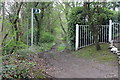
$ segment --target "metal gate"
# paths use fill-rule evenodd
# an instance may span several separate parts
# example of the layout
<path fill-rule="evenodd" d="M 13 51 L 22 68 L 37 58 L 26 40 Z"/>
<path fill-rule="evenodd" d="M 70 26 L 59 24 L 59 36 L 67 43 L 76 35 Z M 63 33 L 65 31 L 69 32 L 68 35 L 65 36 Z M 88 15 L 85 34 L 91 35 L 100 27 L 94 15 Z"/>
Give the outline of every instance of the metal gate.
<path fill-rule="evenodd" d="M 120 23 L 113 22 L 112 25 L 112 38 L 113 42 L 119 42 L 120 40 Z"/>
<path fill-rule="evenodd" d="M 98 35 L 99 42 L 103 43 L 107 43 L 113 40 L 116 41 L 118 41 L 120 38 L 120 23 L 113 23 L 111 19 L 109 22 L 109 25 L 98 25 L 99 27 L 99 37 Z M 76 43 L 75 47 L 77 51 L 79 48 L 82 48 L 93 44 L 94 42 L 93 36 L 91 31 L 89 27 L 89 25 L 80 25 L 76 24 L 76 41 L 75 45 Z"/>

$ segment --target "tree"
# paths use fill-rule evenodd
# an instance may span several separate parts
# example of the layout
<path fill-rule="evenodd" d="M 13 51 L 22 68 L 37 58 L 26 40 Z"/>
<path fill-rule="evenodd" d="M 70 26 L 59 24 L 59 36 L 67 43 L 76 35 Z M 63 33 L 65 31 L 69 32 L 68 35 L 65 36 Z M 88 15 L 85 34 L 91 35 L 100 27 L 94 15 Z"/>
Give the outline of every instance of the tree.
<path fill-rule="evenodd" d="M 40 7 L 41 11 L 40 16 L 39 16 L 35 14 L 35 19 L 37 23 L 37 27 L 36 40 L 36 44 L 38 45 L 40 41 L 40 39 L 41 33 L 40 35 L 41 31 L 40 33 L 42 22 L 43 24 L 43 18 L 45 13 L 45 9 L 50 6 L 51 2 L 49 3 L 42 2 L 38 3 L 35 3 L 35 6 L 33 7 L 39 7 L 38 5 L 39 3 Z"/>
<path fill-rule="evenodd" d="M 107 8 L 108 7 L 103 7 L 104 5 L 103 3 L 93 2 L 89 3 L 91 2 L 87 2 L 83 4 L 84 5 L 80 7 L 76 7 L 72 9 L 69 17 L 69 27 L 68 25 L 69 32 L 69 36 L 70 42 L 72 46 L 75 46 L 75 36 L 72 35 L 75 35 L 75 26 L 76 24 L 83 25 L 90 25 L 89 27 L 91 31 L 92 32 L 96 47 L 96 50 L 100 50 L 100 47 L 98 38 L 100 26 L 97 25 L 107 25 L 109 24 L 109 20 L 111 19 L 115 21 L 116 19 L 115 20 L 116 13 L 118 16 L 118 12 L 113 11 Z"/>
<path fill-rule="evenodd" d="M 101 49 L 98 38 L 99 34 L 99 27 L 97 26 L 98 24 L 98 20 L 97 20 L 99 16 L 99 8 L 98 4 L 92 4 L 93 8 L 91 10 L 91 5 L 90 7 L 91 3 L 87 2 L 85 3 L 84 4 L 84 9 L 88 16 L 89 25 L 92 33 L 93 34 L 94 42 L 95 40 L 96 50 L 100 50 Z"/>

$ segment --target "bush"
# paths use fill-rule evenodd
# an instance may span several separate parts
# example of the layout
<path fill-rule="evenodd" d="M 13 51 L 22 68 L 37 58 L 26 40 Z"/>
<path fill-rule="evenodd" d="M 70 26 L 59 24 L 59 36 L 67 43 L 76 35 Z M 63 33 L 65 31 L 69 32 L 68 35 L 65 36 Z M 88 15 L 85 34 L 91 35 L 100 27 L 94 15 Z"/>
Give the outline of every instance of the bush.
<path fill-rule="evenodd" d="M 33 55 L 34 53 L 31 49 L 27 48 L 25 49 L 20 49 L 18 50 L 14 53 L 8 55 L 4 55 L 2 58 L 3 63 L 2 72 L 3 73 L 0 73 L 1 74 L 3 79 L 8 79 L 12 80 L 17 79 L 25 79 L 23 80 L 31 78 L 36 78 L 36 75 L 33 75 L 34 71 L 34 67 L 36 66 L 36 63 L 33 59 Z M 38 76 L 41 77 L 41 78 L 45 76 L 43 74 L 42 76 L 42 72 L 39 72 L 41 75 Z"/>
<path fill-rule="evenodd" d="M 62 52 L 63 51 L 65 50 L 66 46 L 63 42 L 62 44 L 60 44 L 57 48 L 57 50 Z"/>
<path fill-rule="evenodd" d="M 17 43 L 14 39 L 10 41 L 5 43 L 6 44 L 3 49 L 4 53 L 3 51 L 3 55 L 11 53 L 12 50 L 17 51 L 15 50 L 21 49 L 25 49 L 23 48 L 29 47 L 27 45 L 20 41 L 17 41 Z"/>
<path fill-rule="evenodd" d="M 41 37 L 41 43 L 49 43 L 54 41 L 54 36 L 50 33 L 49 32 L 45 32 L 41 34 L 43 34 Z"/>
<path fill-rule="evenodd" d="M 35 46 L 30 47 L 30 50 L 35 53 L 46 51 L 50 50 L 51 49 L 54 44 L 55 46 L 55 43 L 53 42 L 49 43 L 41 43 L 40 46 L 33 45 Z"/>
<path fill-rule="evenodd" d="M 18 62 L 16 66 L 16 64 L 5 65 L 3 66 L 2 77 L 4 79 L 22 79 L 20 78 L 24 79 L 23 78 L 25 79 L 30 77 L 30 73 L 32 70 L 30 69 L 34 67 L 32 66 L 36 65 L 32 62 L 30 62 L 20 61 L 22 62 Z M 19 65 L 18 66 L 18 64 L 19 64 Z"/>
<path fill-rule="evenodd" d="M 15 55 L 17 59 L 22 59 L 20 60 L 28 59 L 32 60 L 32 55 L 35 53 L 29 49 L 19 49 L 19 51 L 18 49 L 14 55 L 14 57 Z"/>

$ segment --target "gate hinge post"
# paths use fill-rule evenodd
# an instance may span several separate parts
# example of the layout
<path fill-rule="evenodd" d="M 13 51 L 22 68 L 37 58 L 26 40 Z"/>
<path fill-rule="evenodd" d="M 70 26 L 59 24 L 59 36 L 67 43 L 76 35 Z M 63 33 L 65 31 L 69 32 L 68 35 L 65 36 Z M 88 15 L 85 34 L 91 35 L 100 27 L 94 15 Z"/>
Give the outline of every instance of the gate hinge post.
<path fill-rule="evenodd" d="M 109 42 L 111 42 L 112 38 L 112 20 L 109 20 Z"/>
<path fill-rule="evenodd" d="M 75 49 L 78 50 L 79 40 L 79 26 L 80 25 L 76 24 L 76 39 L 75 43 L 76 41 L 75 45 Z"/>

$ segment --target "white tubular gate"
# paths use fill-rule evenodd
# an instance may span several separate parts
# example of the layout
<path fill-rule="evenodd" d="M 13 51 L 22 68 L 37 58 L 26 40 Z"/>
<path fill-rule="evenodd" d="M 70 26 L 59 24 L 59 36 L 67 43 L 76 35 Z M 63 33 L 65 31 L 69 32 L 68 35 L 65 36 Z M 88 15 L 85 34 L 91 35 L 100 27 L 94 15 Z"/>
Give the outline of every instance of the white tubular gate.
<path fill-rule="evenodd" d="M 109 42 L 111 42 L 112 38 L 112 20 L 109 20 Z"/>
<path fill-rule="evenodd" d="M 109 20 L 109 25 L 98 25 L 99 27 L 99 37 L 98 35 L 99 42 L 103 43 L 107 43 L 112 41 L 112 40 L 116 41 L 114 40 L 118 40 L 118 36 L 120 39 L 120 23 L 113 23 L 112 20 Z M 80 48 L 82 48 L 93 44 L 94 42 L 92 32 L 90 30 L 89 25 L 80 25 L 76 24 L 76 36 L 75 40 L 76 38 L 75 49 L 78 50 Z"/>
<path fill-rule="evenodd" d="M 120 40 L 120 23 L 115 23 L 115 21 L 112 25 L 112 33 L 111 37 L 114 42 L 119 41 L 120 41 L 119 38 Z"/>
<path fill-rule="evenodd" d="M 76 24 L 76 50 L 78 50 L 79 40 L 79 26 L 80 25 Z"/>

